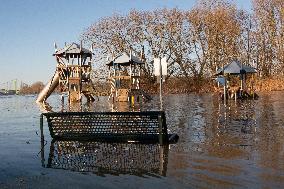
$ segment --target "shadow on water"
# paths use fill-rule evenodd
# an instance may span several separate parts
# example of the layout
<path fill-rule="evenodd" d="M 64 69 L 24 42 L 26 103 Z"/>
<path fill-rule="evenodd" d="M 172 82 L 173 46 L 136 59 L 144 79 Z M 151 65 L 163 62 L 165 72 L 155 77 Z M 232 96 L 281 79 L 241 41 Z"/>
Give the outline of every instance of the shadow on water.
<path fill-rule="evenodd" d="M 57 169 L 61 169 L 84 173 L 92 173 L 101 176 L 105 176 L 105 174 L 117 175 L 125 174 L 134 175 L 142 177 L 146 175 L 155 177 L 166 176 L 168 159 L 168 154 L 169 146 L 167 145 L 162 146 L 158 144 L 121 143 L 107 143 L 91 141 L 66 141 L 52 140 L 50 144 L 50 148 L 48 157 L 46 162 L 44 154 L 44 147 L 42 144 L 42 149 L 41 158 L 43 167 Z"/>

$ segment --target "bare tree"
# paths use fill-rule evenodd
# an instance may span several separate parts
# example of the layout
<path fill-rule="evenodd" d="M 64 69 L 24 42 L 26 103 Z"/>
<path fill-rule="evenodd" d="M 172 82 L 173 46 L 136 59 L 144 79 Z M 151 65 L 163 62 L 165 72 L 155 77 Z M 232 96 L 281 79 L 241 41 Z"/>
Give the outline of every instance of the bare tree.
<path fill-rule="evenodd" d="M 154 57 L 162 57 L 166 56 L 169 63 L 168 70 L 169 76 L 182 77 L 199 81 L 214 74 L 216 70 L 234 59 L 238 59 L 247 64 L 253 65 L 258 67 L 261 74 L 267 76 L 273 73 L 284 73 L 284 39 L 283 30 L 284 6 L 282 0 L 253 0 L 253 13 L 237 9 L 236 5 L 227 0 L 199 0 L 193 9 L 184 11 L 177 9 L 161 9 L 150 11 L 144 11 L 132 10 L 126 15 L 115 14 L 111 16 L 103 18 L 89 27 L 82 35 L 82 39 L 87 43 L 94 47 L 96 67 L 98 75 L 104 72 L 106 68 L 98 69 L 108 61 L 122 52 L 132 53 L 142 58 L 146 64 L 144 74 L 148 78 L 152 77 L 153 61 Z"/>
<path fill-rule="evenodd" d="M 257 34 L 256 32 L 257 50 L 256 59 L 258 60 L 259 68 L 263 76 L 268 76 L 274 73 L 281 72 L 283 75 L 283 38 L 283 31 L 284 5 L 283 1 L 275 0 L 254 0 L 253 2 L 254 12 L 254 16 L 256 20 L 256 26 Z"/>

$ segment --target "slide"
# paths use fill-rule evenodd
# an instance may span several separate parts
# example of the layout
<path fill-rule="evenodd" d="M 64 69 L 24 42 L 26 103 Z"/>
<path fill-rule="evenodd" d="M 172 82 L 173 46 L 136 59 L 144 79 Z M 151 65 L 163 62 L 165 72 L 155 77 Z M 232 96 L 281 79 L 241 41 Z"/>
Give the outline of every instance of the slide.
<path fill-rule="evenodd" d="M 37 103 L 41 103 L 45 101 L 48 98 L 58 85 L 59 83 L 59 79 L 60 77 L 58 72 L 56 71 L 53 77 L 52 78 L 39 94 L 37 99 L 36 101 Z"/>

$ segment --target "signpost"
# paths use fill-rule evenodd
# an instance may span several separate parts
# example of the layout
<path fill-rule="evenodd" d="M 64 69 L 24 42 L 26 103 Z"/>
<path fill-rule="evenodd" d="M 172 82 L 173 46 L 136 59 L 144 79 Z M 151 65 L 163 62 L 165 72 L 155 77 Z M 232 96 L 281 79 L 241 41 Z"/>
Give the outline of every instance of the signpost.
<path fill-rule="evenodd" d="M 162 112 L 163 108 L 162 91 L 162 89 L 163 76 L 165 76 L 167 75 L 167 62 L 166 57 L 162 58 L 154 58 L 154 75 L 158 77 L 159 78 L 160 88 L 160 109 Z"/>

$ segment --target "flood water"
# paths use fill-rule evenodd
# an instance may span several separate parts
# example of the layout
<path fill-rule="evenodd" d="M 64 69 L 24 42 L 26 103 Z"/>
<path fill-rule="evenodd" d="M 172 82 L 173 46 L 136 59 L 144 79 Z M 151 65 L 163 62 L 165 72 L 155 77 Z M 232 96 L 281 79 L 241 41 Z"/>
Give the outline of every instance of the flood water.
<path fill-rule="evenodd" d="M 0 188 L 136 188 L 272 188 L 284 188 L 284 92 L 274 92 L 267 94 L 260 94 L 259 100 L 253 101 L 242 101 L 238 102 L 230 101 L 225 107 L 215 96 L 210 94 L 198 95 L 194 94 L 186 95 L 169 95 L 163 98 L 169 132 L 179 134 L 179 142 L 168 146 L 160 146 L 156 144 L 141 144 L 109 143 L 70 141 L 51 141 L 46 122 L 44 126 L 45 143 L 41 146 L 40 133 L 40 108 L 34 103 L 36 96 L 0 96 Z M 94 111 L 128 110 L 128 106 L 121 104 L 113 107 L 102 97 L 88 109 Z M 158 96 L 149 103 L 143 104 L 142 111 L 159 109 Z M 55 95 L 47 99 L 56 112 L 61 109 L 59 96 Z"/>

